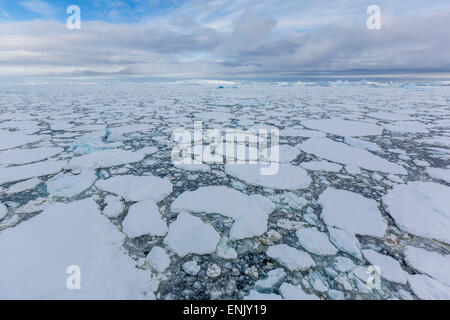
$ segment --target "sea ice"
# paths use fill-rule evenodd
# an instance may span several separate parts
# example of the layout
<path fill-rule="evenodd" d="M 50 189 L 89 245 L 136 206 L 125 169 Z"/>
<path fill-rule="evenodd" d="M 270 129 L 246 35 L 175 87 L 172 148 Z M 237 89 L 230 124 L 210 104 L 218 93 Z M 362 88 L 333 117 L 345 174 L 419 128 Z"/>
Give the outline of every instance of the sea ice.
<path fill-rule="evenodd" d="M 283 268 L 278 268 L 276 269 L 271 270 L 267 273 L 267 277 L 265 279 L 261 279 L 255 282 L 255 289 L 259 291 L 265 291 L 270 290 L 280 284 L 286 276 L 286 274 Z"/>
<path fill-rule="evenodd" d="M 426 171 L 427 174 L 432 177 L 436 179 L 444 181 L 450 184 L 450 169 L 432 168 L 427 168 Z"/>
<path fill-rule="evenodd" d="M 163 243 L 173 250 L 178 256 L 183 257 L 191 253 L 200 255 L 209 254 L 214 252 L 220 240 L 220 236 L 212 226 L 203 222 L 202 220 L 187 213 L 183 212 L 178 215 L 176 220 L 169 226 L 169 231 Z"/>
<path fill-rule="evenodd" d="M 312 294 L 308 294 L 303 291 L 300 286 L 296 286 L 289 283 L 283 283 L 280 288 L 280 292 L 284 299 L 289 300 L 320 300 L 316 295 Z"/>
<path fill-rule="evenodd" d="M 302 121 L 302 125 L 308 128 L 317 130 L 321 131 L 335 135 L 347 137 L 358 136 L 368 136 L 381 135 L 383 128 L 375 124 L 370 123 L 366 122 L 362 122 L 340 119 L 322 119 L 318 120 L 308 120 Z"/>
<path fill-rule="evenodd" d="M 170 259 L 169 255 L 165 252 L 163 248 L 156 246 L 151 249 L 151 250 L 147 256 L 146 259 L 150 266 L 155 270 L 160 273 L 164 272 L 169 266 L 170 264 Z"/>
<path fill-rule="evenodd" d="M 76 195 L 81 193 L 91 187 L 97 179 L 95 171 L 91 170 L 82 170 L 80 174 L 76 175 L 69 173 L 64 173 L 57 175 L 46 182 L 47 191 L 51 196 L 64 197 L 72 197 Z"/>
<path fill-rule="evenodd" d="M 362 257 L 360 250 L 361 245 L 356 237 L 353 233 L 346 230 L 330 227 L 328 229 L 330 237 L 330 241 L 339 249 L 359 259 L 363 258 Z"/>
<path fill-rule="evenodd" d="M 222 186 L 211 186 L 209 187 L 203 187 L 191 192 L 187 191 L 180 195 L 172 204 L 171 210 L 175 212 L 180 212 L 184 211 L 196 213 L 217 213 L 234 219 L 235 221 L 230 231 L 230 239 L 237 239 L 250 238 L 256 236 L 260 236 L 267 231 L 267 220 L 270 213 L 275 210 L 275 205 L 268 199 L 260 195 L 252 195 L 248 196 L 236 190 Z"/>
<path fill-rule="evenodd" d="M 337 164 L 333 163 L 323 160 L 318 160 L 320 161 L 315 161 L 303 162 L 299 165 L 303 168 L 308 170 L 317 171 L 334 172 L 338 172 L 342 169 L 342 165 Z"/>
<path fill-rule="evenodd" d="M 139 202 L 130 207 L 127 215 L 123 221 L 123 230 L 126 235 L 131 238 L 136 238 L 144 235 L 163 236 L 167 233 L 167 225 L 161 218 L 158 207 L 153 201 L 149 200 L 145 201 Z"/>
<path fill-rule="evenodd" d="M 113 193 L 122 197 L 128 201 L 133 201 L 135 202 L 145 200 L 152 200 L 155 202 L 159 202 L 171 193 L 172 193 L 172 184 L 169 180 L 160 178 L 155 176 L 144 176 L 120 175 L 104 180 L 97 181 L 96 186 L 100 189 L 107 192 Z"/>
<path fill-rule="evenodd" d="M 122 202 L 119 198 L 111 195 L 107 195 L 105 198 L 106 207 L 103 210 L 103 214 L 108 217 L 114 218 L 119 216 L 123 211 L 124 210 L 124 206 Z"/>
<path fill-rule="evenodd" d="M 331 188 L 327 188 L 319 197 L 319 203 L 322 207 L 322 211 L 325 224 L 332 227 L 336 227 L 360 235 L 368 235 L 376 237 L 383 237 L 387 227 L 387 222 L 382 216 L 378 208 L 377 202 L 371 199 L 366 198 L 358 194 L 344 190 L 339 190 Z"/>
<path fill-rule="evenodd" d="M 281 245 L 270 246 L 267 251 L 267 256 L 279 262 L 283 266 L 292 271 L 304 271 L 316 265 L 314 261 L 308 253 L 299 250 L 289 246 L 285 244 L 279 244 Z"/>
<path fill-rule="evenodd" d="M 431 182 L 410 182 L 407 184 L 397 185 L 384 196 L 383 200 L 389 213 L 394 219 L 396 224 L 402 229 L 413 234 L 442 241 L 446 243 L 450 243 L 450 188 L 444 185 Z"/>
<path fill-rule="evenodd" d="M 4 204 L 0 203 L 0 220 L 4 218 L 7 214 L 8 210 L 6 206 Z"/>
<path fill-rule="evenodd" d="M 303 151 L 331 161 L 349 165 L 354 165 L 372 171 L 377 171 L 395 174 L 405 174 L 408 172 L 401 166 L 374 155 L 368 151 L 364 149 L 355 148 L 348 145 L 325 138 L 312 138 L 299 145 L 299 148 Z"/>
<path fill-rule="evenodd" d="M 44 147 L 46 148 L 24 149 L 16 149 L 0 152 L 0 165 L 20 165 L 30 163 L 47 159 L 60 153 L 65 149 L 54 147 Z"/>
<path fill-rule="evenodd" d="M 334 245 L 329 241 L 327 234 L 323 233 L 319 231 L 315 228 L 302 228 L 297 230 L 296 234 L 299 244 L 310 253 L 318 255 L 335 255 L 338 251 Z"/>
<path fill-rule="evenodd" d="M 450 255 L 443 255 L 436 252 L 429 251 L 424 249 L 411 246 L 407 246 L 405 250 L 405 261 L 408 265 L 417 270 L 430 276 L 431 277 L 448 286 L 450 286 L 450 273 L 447 271 L 450 266 Z"/>
<path fill-rule="evenodd" d="M 371 264 L 379 267 L 381 272 L 381 276 L 387 280 L 393 282 L 403 284 L 407 284 L 407 274 L 401 267 L 398 261 L 389 256 L 383 255 L 375 251 L 370 249 L 371 250 L 362 250 L 364 258 L 368 260 Z"/>
<path fill-rule="evenodd" d="M 4 168 L 0 168 L 0 185 L 6 183 L 23 180 L 29 179 L 31 178 L 55 174 L 61 171 L 64 166 L 64 162 L 60 161 L 44 161 L 46 162 L 41 162 L 19 166 L 8 167 Z"/>
<path fill-rule="evenodd" d="M 409 275 L 408 282 L 411 288 L 416 296 L 423 300 L 450 300 L 450 287 L 443 284 L 425 275 L 419 274 Z"/>
<path fill-rule="evenodd" d="M 144 294 L 151 286 L 147 273 L 135 267 L 135 262 L 128 256 L 123 253 L 121 247 L 124 240 L 123 234 L 103 216 L 99 214 L 98 205 L 91 199 L 64 204 L 57 204 L 53 205 L 37 216 L 30 219 L 13 228 L 5 230 L 0 233 L 0 254 L 2 261 L 0 265 L 0 297 L 4 299 L 128 299 L 145 298 Z M 81 290 L 68 290 L 66 285 L 69 276 L 66 272 L 71 264 L 79 267 L 81 271 Z M 149 293 L 146 297 L 152 297 L 153 293 Z"/>
<path fill-rule="evenodd" d="M 43 139 L 43 137 L 41 136 L 31 135 L 23 134 L 25 133 L 6 131 L 2 130 L 1 132 L 0 130 L 0 150 L 3 150 L 15 148 L 21 146 L 32 143 L 34 143 Z"/>
<path fill-rule="evenodd" d="M 280 163 L 278 172 L 272 175 L 261 175 L 261 167 L 267 167 L 267 164 L 225 164 L 225 172 L 229 175 L 244 181 L 249 184 L 269 188 L 283 190 L 293 190 L 304 189 L 308 187 L 312 181 L 310 177 L 304 169 L 287 163 Z"/>
<path fill-rule="evenodd" d="M 282 300 L 282 296 L 278 295 L 271 293 L 266 294 L 262 293 L 257 292 L 259 291 L 254 290 L 250 290 L 250 292 L 246 297 L 245 295 L 244 300 Z"/>

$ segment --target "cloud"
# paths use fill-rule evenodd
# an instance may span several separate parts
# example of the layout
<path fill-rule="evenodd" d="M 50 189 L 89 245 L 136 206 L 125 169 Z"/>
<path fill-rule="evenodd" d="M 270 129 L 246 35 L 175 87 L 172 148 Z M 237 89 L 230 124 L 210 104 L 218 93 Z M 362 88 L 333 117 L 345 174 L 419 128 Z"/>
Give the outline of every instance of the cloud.
<path fill-rule="evenodd" d="M 268 14 L 270 0 L 249 10 L 245 7 L 251 0 L 232 1 L 214 0 L 210 2 L 192 2 L 166 15 L 135 23 L 115 23 L 96 21 L 83 21 L 82 30 L 67 30 L 63 22 L 38 20 L 22 22 L 3 22 L 0 29 L 0 75 L 96 75 L 100 74 L 117 75 L 139 75 L 157 77 L 279 77 L 329 73 L 393 73 L 402 72 L 415 73 L 435 71 L 450 72 L 450 36 L 447 31 L 450 13 L 419 15 L 416 10 L 403 11 L 403 15 L 383 14 L 382 30 L 370 31 L 365 26 L 366 13 L 363 9 L 359 18 L 341 19 L 349 13 L 357 12 L 352 2 L 342 1 L 342 7 L 325 7 L 325 11 L 335 12 L 337 17 L 330 18 L 331 24 L 313 13 L 318 7 L 309 7 L 309 22 L 291 22 L 292 12 L 282 13 L 293 9 L 291 2 L 272 7 L 274 11 L 280 11 L 280 18 Z"/>
<path fill-rule="evenodd" d="M 24 1 L 19 1 L 20 5 L 29 11 L 40 15 L 47 18 L 50 18 L 54 16 L 54 11 L 52 7 L 47 3 L 43 1 L 39 0 L 26 0 Z"/>

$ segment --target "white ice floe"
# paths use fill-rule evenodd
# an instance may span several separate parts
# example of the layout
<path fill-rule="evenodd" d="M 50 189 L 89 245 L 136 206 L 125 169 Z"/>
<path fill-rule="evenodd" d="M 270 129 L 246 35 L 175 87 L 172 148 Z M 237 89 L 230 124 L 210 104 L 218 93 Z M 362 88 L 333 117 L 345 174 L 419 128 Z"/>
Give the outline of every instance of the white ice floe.
<path fill-rule="evenodd" d="M 209 165 L 203 163 L 192 161 L 192 163 L 185 164 L 183 163 L 176 163 L 173 165 L 177 168 L 188 171 L 194 171 L 205 172 L 209 172 L 211 169 Z"/>
<path fill-rule="evenodd" d="M 17 183 L 11 186 L 7 189 L 5 191 L 8 195 L 14 194 L 33 189 L 34 188 L 40 184 L 43 181 L 37 178 L 33 178 L 19 183 Z"/>
<path fill-rule="evenodd" d="M 317 130 L 321 131 L 335 135 L 348 137 L 355 136 L 366 136 L 381 135 L 383 129 L 382 127 L 372 123 L 355 121 L 340 119 L 321 119 L 319 120 L 308 120 L 302 121 L 302 125 L 308 128 Z"/>
<path fill-rule="evenodd" d="M 280 292 L 282 296 L 285 300 L 320 300 L 317 296 L 313 294 L 309 294 L 305 293 L 299 285 L 296 286 L 292 284 L 288 283 L 283 283 L 280 287 Z"/>
<path fill-rule="evenodd" d="M 425 275 L 419 274 L 409 275 L 408 282 L 412 290 L 416 296 L 423 300 L 450 300 L 450 287 L 443 284 Z"/>
<path fill-rule="evenodd" d="M 402 229 L 413 234 L 424 237 L 439 240 L 450 244 L 450 187 L 440 184 L 429 182 L 409 182 L 408 184 L 402 185 L 397 185 L 384 196 L 383 200 L 389 213 L 394 219 L 396 224 Z"/>
<path fill-rule="evenodd" d="M 354 264 L 352 260 L 346 257 L 341 256 L 337 256 L 339 257 L 336 257 L 334 265 L 337 271 L 344 272 L 346 272 L 351 270 L 354 268 Z"/>
<path fill-rule="evenodd" d="M 179 256 L 183 257 L 191 253 L 200 255 L 209 254 L 214 252 L 220 240 L 220 236 L 212 226 L 203 222 L 202 220 L 187 213 L 183 212 L 178 215 L 176 220 L 169 226 L 169 231 L 164 240 L 164 244 L 170 248 Z"/>
<path fill-rule="evenodd" d="M 344 141 L 347 144 L 354 147 L 364 149 L 371 151 L 381 151 L 382 149 L 375 143 L 359 139 L 358 138 L 346 137 Z"/>
<path fill-rule="evenodd" d="M 234 223 L 230 231 L 230 239 L 237 239 L 250 238 L 256 236 L 260 236 L 267 231 L 267 220 L 269 215 L 275 208 L 275 204 L 268 199 L 260 195 L 252 195 L 248 196 L 236 190 L 222 186 L 211 186 L 209 187 L 203 187 L 191 192 L 185 192 L 176 199 L 171 206 L 171 210 L 175 212 L 180 212 L 184 211 L 196 213 L 217 213 L 234 219 Z"/>
<path fill-rule="evenodd" d="M 315 228 L 302 228 L 297 230 L 296 234 L 299 244 L 310 253 L 318 255 L 335 255 L 338 251 L 334 245 L 329 241 L 327 234 L 319 231 Z"/>
<path fill-rule="evenodd" d="M 238 255 L 236 251 L 231 245 L 227 237 L 222 237 L 218 245 L 217 246 L 216 252 L 218 256 L 224 259 L 230 260 L 237 259 Z"/>
<path fill-rule="evenodd" d="M 409 115 L 402 114 L 390 112 L 377 112 L 375 113 L 370 113 L 369 116 L 375 118 L 383 120 L 399 121 L 404 120 L 414 120 L 414 118 L 409 116 Z"/>
<path fill-rule="evenodd" d="M 307 138 L 320 137 L 326 137 L 326 134 L 320 131 L 308 130 L 301 128 L 286 128 L 284 129 L 279 131 L 279 136 L 282 137 L 288 136 L 293 137 L 303 137 Z"/>
<path fill-rule="evenodd" d="M 295 190 L 307 188 L 310 184 L 312 180 L 305 170 L 297 166 L 285 163 L 280 163 L 278 172 L 272 175 L 261 175 L 261 167 L 267 167 L 267 164 L 225 164 L 225 172 L 229 175 L 244 181 L 249 184 L 273 189 L 286 190 Z"/>
<path fill-rule="evenodd" d="M 171 193 L 173 188 L 172 184 L 169 180 L 153 176 L 144 176 L 120 175 L 104 180 L 97 181 L 96 186 L 100 189 L 107 192 L 113 193 L 122 197 L 128 201 L 133 201 L 152 200 L 155 202 L 159 202 Z"/>
<path fill-rule="evenodd" d="M 139 202 L 130 207 L 127 215 L 122 224 L 124 233 L 131 238 L 139 237 L 144 235 L 159 236 L 164 236 L 168 230 L 166 222 L 163 221 L 157 205 L 151 200 Z"/>
<path fill-rule="evenodd" d="M 248 295 L 244 297 L 244 300 L 282 300 L 282 296 L 278 295 L 271 293 L 263 294 L 265 293 L 259 293 L 258 291 L 254 290 L 250 290 L 250 292 Z"/>
<path fill-rule="evenodd" d="M 47 159 L 60 153 L 65 149 L 56 147 L 44 147 L 46 148 L 24 149 L 16 149 L 0 152 L 0 165 L 20 165 L 30 163 Z"/>
<path fill-rule="evenodd" d="M 305 252 L 289 246 L 285 244 L 279 244 L 281 245 L 270 246 L 267 251 L 267 256 L 275 260 L 283 266 L 292 271 L 303 271 L 315 266 L 316 265 L 314 261 L 309 254 Z"/>
<path fill-rule="evenodd" d="M 0 131 L 0 150 L 3 150 L 10 149 L 25 145 L 30 143 L 34 143 L 43 139 L 43 137 L 41 136 L 33 135 L 29 135 L 22 133 L 19 132 L 3 131 L 4 130 Z"/>
<path fill-rule="evenodd" d="M 319 171 L 334 172 L 338 172 L 342 169 L 342 165 L 337 164 L 333 163 L 323 160 L 318 160 L 320 161 L 314 161 L 304 162 L 299 165 L 306 170 Z"/>
<path fill-rule="evenodd" d="M 23 180 L 29 179 L 31 178 L 55 174 L 61 171 L 65 164 L 61 161 L 46 161 L 32 164 L 2 168 L 0 168 L 0 185 L 5 183 Z"/>
<path fill-rule="evenodd" d="M 145 297 L 144 293 L 152 286 L 147 273 L 135 267 L 135 262 L 128 256 L 124 254 L 121 247 L 125 237 L 105 217 L 99 214 L 98 205 L 91 199 L 65 204 L 56 204 L 48 208 L 42 213 L 28 220 L 13 228 L 5 230 L 0 233 L 0 254 L 2 261 L 0 265 L 0 297 L 4 299 L 133 299 Z M 74 265 L 79 266 L 81 273 L 81 290 L 68 290 L 66 284 L 76 268 L 67 273 L 68 267 Z M 153 294 L 149 292 L 147 297 L 152 298 Z"/>
<path fill-rule="evenodd" d="M 65 197 L 72 197 L 83 192 L 91 187 L 97 179 L 95 171 L 91 170 L 82 170 L 80 174 L 76 175 L 69 173 L 65 173 L 59 174 L 54 177 L 50 179 L 46 182 L 47 190 L 50 196 Z"/>
<path fill-rule="evenodd" d="M 407 284 L 407 274 L 402 268 L 398 261 L 389 256 L 383 255 L 373 250 L 369 249 L 370 250 L 362 250 L 363 255 L 365 259 L 369 261 L 371 264 L 379 267 L 381 272 L 381 276 L 387 280 L 393 282 L 403 284 Z"/>
<path fill-rule="evenodd" d="M 450 169 L 432 168 L 427 168 L 426 171 L 427 174 L 432 177 L 436 179 L 444 181 L 448 183 L 450 183 Z"/>
<path fill-rule="evenodd" d="M 420 122 L 412 121 L 401 121 L 386 125 L 383 126 L 386 130 L 395 132 L 400 133 L 429 133 L 429 130 L 427 129 L 427 125 Z"/>
<path fill-rule="evenodd" d="M 183 270 L 188 274 L 193 276 L 197 275 L 201 268 L 197 263 L 196 261 L 187 261 L 189 262 L 185 262 L 182 266 Z"/>
<path fill-rule="evenodd" d="M 436 252 L 432 252 L 424 249 L 411 246 L 407 246 L 405 250 L 405 260 L 408 265 L 422 273 L 424 273 L 444 284 L 450 287 L 450 274 L 448 271 L 448 267 L 450 267 L 450 255 L 443 255 Z"/>
<path fill-rule="evenodd" d="M 287 163 L 294 160 L 301 154 L 301 150 L 300 150 L 296 147 L 284 144 L 285 145 L 281 145 L 277 146 L 278 150 L 278 159 L 273 159 L 275 154 L 273 148 L 273 147 L 268 148 L 261 151 L 260 152 L 262 156 L 262 160 L 268 162 L 272 161 L 276 161 L 282 163 Z"/>
<path fill-rule="evenodd" d="M 96 131 L 98 132 L 93 132 L 83 136 L 79 138 L 72 144 L 72 148 L 76 155 L 85 155 L 93 152 L 105 150 L 110 149 L 115 149 L 121 146 L 121 143 L 106 143 L 101 140 L 106 136 L 105 131 Z"/>
<path fill-rule="evenodd" d="M 374 155 L 365 149 L 361 149 L 349 146 L 349 145 L 331 140 L 327 138 L 312 138 L 299 145 L 299 148 L 303 151 L 331 161 L 343 164 L 352 165 L 373 171 L 377 171 L 395 174 L 405 174 L 408 172 L 401 166 Z"/>
<path fill-rule="evenodd" d="M 168 254 L 164 251 L 164 249 L 158 246 L 154 246 L 148 254 L 146 258 L 147 261 L 152 268 L 158 272 L 162 273 L 163 272 L 169 267 L 170 263 L 170 258 Z"/>
<path fill-rule="evenodd" d="M 0 220 L 4 218 L 7 214 L 8 210 L 6 206 L 4 204 L 0 203 Z"/>
<path fill-rule="evenodd" d="M 107 150 L 97 151 L 77 157 L 72 158 L 69 162 L 69 166 L 73 167 L 98 168 L 104 168 L 113 167 L 130 163 L 134 163 L 142 161 L 146 157 L 146 152 L 138 151 L 131 151 L 120 149 L 114 149 L 112 150 Z"/>
<path fill-rule="evenodd" d="M 322 207 L 323 218 L 326 225 L 343 229 L 356 234 L 363 235 L 368 235 L 378 237 L 383 237 L 387 227 L 387 223 L 379 211 L 377 202 L 371 199 L 366 198 L 362 195 L 344 190 L 339 190 L 331 188 L 327 188 L 319 197 L 319 203 Z"/>
<path fill-rule="evenodd" d="M 106 207 L 103 210 L 103 214 L 108 217 L 114 218 L 119 216 L 123 211 L 124 210 L 124 206 L 121 200 L 117 197 L 111 195 L 107 195 L 105 198 Z"/>
<path fill-rule="evenodd" d="M 267 291 L 272 289 L 278 285 L 283 281 L 286 276 L 286 274 L 283 268 L 279 268 L 271 270 L 267 273 L 267 277 L 265 279 L 261 279 L 255 282 L 255 289 L 259 291 Z"/>
<path fill-rule="evenodd" d="M 360 251 L 361 246 L 359 242 L 354 233 L 350 232 L 349 231 L 331 227 L 328 228 L 330 237 L 330 241 L 339 249 L 359 259 L 363 258 Z"/>

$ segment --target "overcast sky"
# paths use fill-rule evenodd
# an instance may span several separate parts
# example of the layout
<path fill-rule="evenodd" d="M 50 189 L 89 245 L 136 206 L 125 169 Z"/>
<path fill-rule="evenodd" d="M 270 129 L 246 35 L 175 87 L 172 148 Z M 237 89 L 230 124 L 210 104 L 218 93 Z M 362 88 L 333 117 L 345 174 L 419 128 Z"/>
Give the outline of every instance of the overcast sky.
<path fill-rule="evenodd" d="M 89 0 L 77 1 L 52 0 L 0 0 L 0 76 L 86 76 L 105 75 L 183 78 L 255 78 L 300 77 L 305 75 L 334 74 L 387 74 L 445 72 L 450 73 L 450 0 L 420 0 L 394 1 L 370 0 L 309 1 L 297 0 L 193 0 L 189 1 L 173 0 Z M 73 3 L 81 7 L 81 30 L 68 30 L 66 26 L 66 8 Z M 381 8 L 381 30 L 370 30 L 366 27 L 367 7 L 374 4 Z"/>

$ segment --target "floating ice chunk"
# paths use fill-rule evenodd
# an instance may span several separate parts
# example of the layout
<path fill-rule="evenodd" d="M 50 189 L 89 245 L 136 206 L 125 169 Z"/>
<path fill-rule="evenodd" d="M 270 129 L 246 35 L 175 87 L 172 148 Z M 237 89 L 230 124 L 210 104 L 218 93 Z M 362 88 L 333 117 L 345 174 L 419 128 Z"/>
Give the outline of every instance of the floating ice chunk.
<path fill-rule="evenodd" d="M 145 158 L 146 154 L 142 152 L 136 151 L 136 152 L 119 149 L 109 150 L 97 151 L 78 157 L 72 158 L 69 162 L 69 166 L 75 167 L 98 168 L 105 168 L 117 166 L 125 164 L 140 162 Z"/>
<path fill-rule="evenodd" d="M 250 238 L 256 236 L 260 236 L 267 231 L 267 223 L 268 215 L 275 209 L 275 205 L 268 199 L 260 195 L 254 195 L 248 196 L 236 190 L 222 186 L 212 186 L 208 187 L 202 187 L 194 191 L 182 193 L 172 204 L 171 210 L 175 212 L 180 212 L 184 211 L 198 213 L 217 213 L 234 219 L 235 221 L 230 231 L 230 239 L 237 239 Z"/>
<path fill-rule="evenodd" d="M 266 294 L 260 293 L 255 290 L 250 290 L 250 292 L 246 297 L 245 295 L 244 300 L 282 300 L 282 296 L 278 295 L 271 293 Z"/>
<path fill-rule="evenodd" d="M 300 164 L 301 167 L 308 170 L 317 171 L 336 172 L 340 172 L 341 168 L 342 170 L 342 165 L 337 164 L 329 162 L 324 160 L 319 160 L 321 161 L 316 161 L 304 162 Z"/>
<path fill-rule="evenodd" d="M 407 115 L 400 114 L 396 113 L 388 112 L 378 112 L 376 113 L 370 113 L 369 116 L 375 118 L 383 120 L 399 121 L 402 120 L 414 120 L 414 118 Z"/>
<path fill-rule="evenodd" d="M 4 218 L 7 214 L 8 210 L 6 206 L 4 204 L 0 203 L 0 220 Z"/>
<path fill-rule="evenodd" d="M 200 255 L 209 254 L 215 251 L 220 239 L 220 237 L 216 230 L 210 225 L 203 222 L 202 220 L 187 213 L 183 212 L 178 215 L 178 216 L 175 222 L 172 223 L 169 227 L 169 231 L 164 240 L 164 244 L 170 248 L 179 256 L 183 257 L 191 253 Z"/>
<path fill-rule="evenodd" d="M 296 231 L 296 235 L 298 239 L 299 244 L 309 252 L 318 255 L 335 255 L 338 251 L 334 245 L 330 242 L 326 234 L 319 231 L 315 228 L 302 228 Z"/>
<path fill-rule="evenodd" d="M 450 183 L 450 169 L 432 168 L 427 168 L 426 171 L 427 174 L 436 179 L 444 181 L 448 183 Z"/>
<path fill-rule="evenodd" d="M 272 258 L 291 271 L 303 271 L 315 266 L 316 265 L 314 261 L 308 253 L 299 250 L 289 246 L 285 244 L 279 244 L 281 245 L 270 246 L 267 251 L 267 256 Z"/>
<path fill-rule="evenodd" d="M 299 148 L 303 151 L 331 161 L 349 165 L 354 165 L 368 170 L 385 172 L 395 174 L 407 174 L 407 171 L 401 166 L 374 155 L 366 150 L 352 147 L 348 145 L 325 138 L 312 138 L 299 145 Z"/>
<path fill-rule="evenodd" d="M 370 249 L 371 250 L 362 250 L 365 259 L 367 259 L 371 264 L 379 267 L 381 272 L 381 276 L 387 280 L 393 282 L 403 284 L 407 284 L 407 275 L 405 271 L 401 267 L 398 261 L 389 256 L 383 255 L 375 251 Z"/>
<path fill-rule="evenodd" d="M 410 246 L 407 246 L 405 250 L 405 260 L 408 265 L 415 269 L 432 277 L 445 285 L 450 286 L 450 273 L 448 272 L 448 268 L 450 265 L 450 255 L 442 255 L 436 252 L 432 252 L 424 249 Z"/>
<path fill-rule="evenodd" d="M 387 227 L 387 222 L 382 216 L 378 208 L 377 202 L 371 199 L 366 198 L 361 195 L 352 192 L 328 188 L 319 196 L 319 203 L 322 207 L 322 211 L 325 224 L 332 227 L 343 229 L 356 234 L 373 236 L 378 237 L 383 237 Z"/>
<path fill-rule="evenodd" d="M 388 212 L 394 219 L 396 224 L 402 229 L 413 234 L 442 241 L 450 244 L 450 207 L 449 203 L 450 195 L 450 187 L 435 183 L 429 182 L 410 182 L 405 185 L 397 185 L 384 196 L 383 200 L 387 207 Z"/>
<path fill-rule="evenodd" d="M 20 220 L 19 216 L 16 214 L 11 217 L 0 222 L 0 231 L 4 229 L 12 227 L 17 224 Z M 1 295 L 1 289 L 0 291 L 0 297 Z"/>
<path fill-rule="evenodd" d="M 115 149 L 120 147 L 121 143 L 112 143 L 108 144 L 103 142 L 102 140 L 107 134 L 103 131 L 99 131 L 92 133 L 88 134 L 76 140 L 72 146 L 73 151 L 77 155 L 85 155 L 96 151 L 100 151 L 108 149 Z"/>
<path fill-rule="evenodd" d="M 161 218 L 158 207 L 153 201 L 149 200 L 136 203 L 130 207 L 127 215 L 122 224 L 124 233 L 130 238 L 136 238 L 144 235 L 159 236 L 164 236 L 168 231 L 167 225 Z"/>
<path fill-rule="evenodd" d="M 17 181 L 24 180 L 36 177 L 44 176 L 58 173 L 64 166 L 64 162 L 60 161 L 46 161 L 20 166 L 8 167 L 4 168 L 0 168 L 0 185 L 5 183 Z"/>
<path fill-rule="evenodd" d="M 259 291 L 267 291 L 272 289 L 281 283 L 286 276 L 286 274 L 283 268 L 278 268 L 273 270 L 272 270 L 267 273 L 267 277 L 264 279 L 259 280 L 255 282 L 255 289 Z"/>
<path fill-rule="evenodd" d="M 3 150 L 10 149 L 25 145 L 30 143 L 34 143 L 38 141 L 42 140 L 42 136 L 31 135 L 23 134 L 25 133 L 6 131 L 0 131 L 0 150 Z"/>
<path fill-rule="evenodd" d="M 182 266 L 183 270 L 190 275 L 194 276 L 197 275 L 201 268 L 195 261 L 187 261 L 189 262 L 185 262 Z"/>
<path fill-rule="evenodd" d="M 76 175 L 68 173 L 63 173 L 56 176 L 50 179 L 46 183 L 47 191 L 51 196 L 64 197 L 72 197 L 83 192 L 91 187 L 97 179 L 95 171 L 91 170 L 83 170 L 80 174 Z"/>
<path fill-rule="evenodd" d="M 423 300 L 450 300 L 450 287 L 443 284 L 436 280 L 425 275 L 419 274 L 413 275 L 408 275 L 408 282 L 411 288 L 416 296 Z"/>
<path fill-rule="evenodd" d="M 224 259 L 235 259 L 239 256 L 238 255 L 235 249 L 231 246 L 227 237 L 222 237 L 222 238 L 217 247 L 217 248 L 216 252 L 218 256 Z"/>
<path fill-rule="evenodd" d="M 272 161 L 276 161 L 282 163 L 287 163 L 296 159 L 301 153 L 301 151 L 296 147 L 295 147 L 288 145 L 281 145 L 277 146 L 278 150 L 278 154 L 279 158 L 277 159 L 273 159 L 274 150 L 271 148 L 264 149 L 260 152 L 262 156 L 262 160 L 268 162 Z"/>
<path fill-rule="evenodd" d="M 51 147 L 45 147 L 47 148 L 23 149 L 17 149 L 0 152 L 0 165 L 18 165 L 30 163 L 47 159 L 56 155 L 60 153 L 64 150 L 63 148 Z"/>
<path fill-rule="evenodd" d="M 108 192 L 113 193 L 122 197 L 128 201 L 133 201 L 152 200 L 155 202 L 159 202 L 171 193 L 173 188 L 172 184 L 169 180 L 160 178 L 155 176 L 144 176 L 123 175 L 117 176 L 104 180 L 99 180 L 96 184 L 97 187 L 102 190 Z"/>
<path fill-rule="evenodd" d="M 335 269 L 341 272 L 346 272 L 352 270 L 354 266 L 354 264 L 352 260 L 346 257 L 338 256 L 335 260 Z"/>
<path fill-rule="evenodd" d="M 308 120 L 302 121 L 302 125 L 308 128 L 317 130 L 321 131 L 335 135 L 348 137 L 357 136 L 366 136 L 381 135 L 383 129 L 382 127 L 372 123 L 364 122 L 353 121 L 341 119 L 322 119 L 318 120 Z"/>
<path fill-rule="evenodd" d="M 151 286 L 151 282 L 146 272 L 136 268 L 133 260 L 122 252 L 121 247 L 125 237 L 104 216 L 100 215 L 96 203 L 89 199 L 65 204 L 56 204 L 48 208 L 42 213 L 28 220 L 13 228 L 3 231 L 0 235 L 0 253 L 2 260 L 0 267 L 0 296 L 5 299 L 129 299 L 144 298 L 143 292 L 147 291 Z M 68 290 L 66 284 L 69 276 L 66 272 L 67 268 L 75 264 L 81 268 L 81 290 Z"/>
<path fill-rule="evenodd" d="M 280 288 L 280 292 L 284 299 L 289 300 L 320 300 L 316 295 L 312 294 L 308 294 L 303 291 L 300 286 L 296 286 L 289 283 L 283 283 Z"/>
<path fill-rule="evenodd" d="M 37 186 L 43 181 L 37 178 L 33 178 L 19 183 L 17 183 L 9 187 L 5 192 L 10 195 L 33 189 Z"/>
<path fill-rule="evenodd" d="M 386 130 L 401 133 L 429 133 L 429 131 L 426 124 L 420 122 L 408 121 L 400 121 L 393 124 L 389 124 L 383 126 Z"/>
<path fill-rule="evenodd" d="M 113 218 L 117 217 L 123 212 L 124 208 L 124 206 L 120 199 L 114 196 L 108 195 L 105 198 L 106 207 L 104 208 L 103 213 L 105 216 Z"/>
<path fill-rule="evenodd" d="M 315 137 L 317 138 L 322 137 L 326 137 L 326 134 L 322 132 L 318 131 L 308 130 L 300 128 L 287 128 L 279 131 L 279 136 L 282 137 L 288 136 L 293 137 L 300 137 L 311 138 Z"/>
<path fill-rule="evenodd" d="M 302 197 L 299 196 L 291 192 L 287 192 L 280 195 L 279 198 L 280 199 L 285 202 L 291 207 L 296 209 L 300 209 L 307 205 L 308 201 Z"/>
<path fill-rule="evenodd" d="M 362 256 L 360 250 L 360 244 L 358 240 L 353 233 L 345 230 L 329 227 L 328 230 L 330 235 L 330 239 L 333 244 L 339 249 L 361 260 Z"/>
<path fill-rule="evenodd" d="M 310 184 L 312 180 L 305 170 L 297 166 L 281 163 L 283 164 L 279 164 L 279 169 L 277 173 L 273 175 L 261 175 L 261 167 L 266 167 L 268 164 L 225 164 L 225 172 L 229 175 L 244 181 L 249 184 L 269 188 L 283 190 L 295 190 L 307 188 Z"/>
<path fill-rule="evenodd" d="M 345 139 L 345 143 L 357 148 L 365 149 L 371 151 L 381 151 L 382 149 L 376 144 L 375 143 L 359 139 L 350 137 L 346 137 Z"/>
<path fill-rule="evenodd" d="M 211 169 L 209 165 L 203 163 L 197 162 L 199 163 L 194 162 L 191 164 L 176 163 L 173 165 L 177 168 L 188 171 L 194 171 L 205 172 L 209 172 Z"/>
<path fill-rule="evenodd" d="M 147 256 L 146 259 L 150 266 L 155 270 L 160 273 L 164 272 L 169 266 L 170 264 L 170 259 L 169 255 L 165 252 L 163 248 L 156 246 L 151 249 L 151 250 Z"/>

